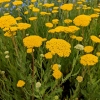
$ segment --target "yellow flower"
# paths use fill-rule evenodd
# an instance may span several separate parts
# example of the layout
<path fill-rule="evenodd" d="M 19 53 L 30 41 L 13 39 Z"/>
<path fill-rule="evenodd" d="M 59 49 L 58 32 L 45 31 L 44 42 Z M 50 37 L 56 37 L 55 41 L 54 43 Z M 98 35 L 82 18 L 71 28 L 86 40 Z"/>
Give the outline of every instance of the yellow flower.
<path fill-rule="evenodd" d="M 11 37 L 17 34 L 15 33 L 17 32 L 12 32 L 8 31 L 3 35 L 7 37 Z"/>
<path fill-rule="evenodd" d="M 24 14 L 28 14 L 28 11 L 25 11 Z"/>
<path fill-rule="evenodd" d="M 52 10 L 52 13 L 58 13 L 58 10 Z"/>
<path fill-rule="evenodd" d="M 54 24 L 58 24 L 59 19 L 58 21 L 58 19 L 53 19 L 52 22 Z"/>
<path fill-rule="evenodd" d="M 72 20 L 70 19 L 66 19 L 65 18 L 64 23 L 68 24 L 72 22 Z"/>
<path fill-rule="evenodd" d="M 79 41 L 82 41 L 83 39 L 83 37 L 77 36 L 75 39 Z"/>
<path fill-rule="evenodd" d="M 17 24 L 17 23 L 14 17 L 10 15 L 8 15 L 0 17 L 0 28 L 4 29 L 2 28 L 8 28 Z"/>
<path fill-rule="evenodd" d="M 81 76 L 77 76 L 76 80 L 77 80 L 79 83 L 83 81 L 83 77 Z"/>
<path fill-rule="evenodd" d="M 17 20 L 21 20 L 23 18 L 19 17 L 14 18 Z"/>
<path fill-rule="evenodd" d="M 31 0 L 32 3 L 36 2 L 36 0 Z"/>
<path fill-rule="evenodd" d="M 80 63 L 85 66 L 89 66 L 94 65 L 98 62 L 98 57 L 92 54 L 87 54 L 82 56 L 81 55 Z"/>
<path fill-rule="evenodd" d="M 17 87 L 23 87 L 25 84 L 26 83 L 22 80 L 19 80 L 17 84 Z"/>
<path fill-rule="evenodd" d="M 44 24 L 46 25 L 44 26 L 51 28 L 53 27 L 53 24 L 49 22 Z"/>
<path fill-rule="evenodd" d="M 31 53 L 35 51 L 33 50 L 35 49 L 29 48 L 27 49 L 27 53 Z"/>
<path fill-rule="evenodd" d="M 60 7 L 62 10 L 71 11 L 73 8 L 73 4 L 69 3 L 70 4 L 64 4 Z"/>
<path fill-rule="evenodd" d="M 47 39 L 45 39 L 40 37 L 40 36 L 33 35 L 31 36 L 25 37 L 23 40 L 24 46 L 28 48 L 39 47 L 43 44 L 41 43 Z"/>
<path fill-rule="evenodd" d="M 32 21 L 37 19 L 37 17 L 30 17 L 29 20 Z"/>
<path fill-rule="evenodd" d="M 100 16 L 97 14 L 91 14 L 90 17 L 93 18 L 98 18 Z"/>
<path fill-rule="evenodd" d="M 73 21 L 76 26 L 81 26 L 85 27 L 89 25 L 91 20 L 91 17 L 87 15 L 80 15 L 76 17 L 75 18 Z"/>
<path fill-rule="evenodd" d="M 5 8 L 9 7 L 9 4 L 5 4 L 4 8 L 5 6 Z"/>
<path fill-rule="evenodd" d="M 41 10 L 39 8 L 33 7 L 32 11 L 35 12 L 39 12 Z"/>
<path fill-rule="evenodd" d="M 100 43 L 100 39 L 94 35 L 93 35 L 89 37 L 91 38 L 91 40 L 96 43 Z"/>
<path fill-rule="evenodd" d="M 91 46 L 85 46 L 84 49 L 85 52 L 88 53 L 92 52 L 93 51 L 93 47 Z"/>
<path fill-rule="evenodd" d="M 100 52 L 97 52 L 96 54 L 99 58 L 100 56 Z"/>
<path fill-rule="evenodd" d="M 52 64 L 52 69 L 54 70 L 58 70 L 59 69 L 59 65 L 58 64 L 54 64 L 53 66 Z"/>
<path fill-rule="evenodd" d="M 46 12 L 40 12 L 40 15 L 46 15 L 48 13 Z"/>
<path fill-rule="evenodd" d="M 58 39 L 52 38 L 52 39 L 46 42 L 46 48 L 49 49 L 49 50 L 53 55 L 56 54 L 60 56 L 61 57 L 68 57 L 70 55 L 71 51 L 71 49 L 70 51 L 71 46 L 68 42 L 62 39 Z"/>
<path fill-rule="evenodd" d="M 31 27 L 31 24 L 25 23 L 18 23 L 17 25 L 19 30 L 23 30 L 27 29 Z"/>
<path fill-rule="evenodd" d="M 14 6 L 18 6 L 23 4 L 23 2 L 21 1 L 14 1 L 13 4 Z"/>
<path fill-rule="evenodd" d="M 46 3 L 42 6 L 49 8 L 54 6 L 54 3 L 49 4 L 51 3 Z"/>
<path fill-rule="evenodd" d="M 47 59 L 52 59 L 52 53 L 50 52 L 47 53 L 43 56 Z"/>
<path fill-rule="evenodd" d="M 56 79 L 60 79 L 62 76 L 62 75 L 61 71 L 57 70 L 54 70 L 52 75 L 54 75 L 52 76 Z"/>
<path fill-rule="evenodd" d="M 55 33 L 55 29 L 51 29 L 47 32 L 49 33 L 53 33 L 51 34 Z"/>

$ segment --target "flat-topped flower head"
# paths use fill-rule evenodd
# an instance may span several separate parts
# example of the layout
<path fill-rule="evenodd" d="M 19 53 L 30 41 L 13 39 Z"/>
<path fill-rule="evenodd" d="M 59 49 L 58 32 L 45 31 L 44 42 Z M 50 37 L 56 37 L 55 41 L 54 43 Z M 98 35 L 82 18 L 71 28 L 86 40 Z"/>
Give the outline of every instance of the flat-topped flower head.
<path fill-rule="evenodd" d="M 93 50 L 93 46 L 85 46 L 84 49 L 85 52 L 88 53 L 92 52 Z"/>
<path fill-rule="evenodd" d="M 75 18 L 73 21 L 76 26 L 81 26 L 85 27 L 89 25 L 91 20 L 91 17 L 87 15 L 80 15 L 76 17 Z"/>
<path fill-rule="evenodd" d="M 95 65 L 98 61 L 98 57 L 92 54 L 87 54 L 82 56 L 81 55 L 80 63 L 85 66 L 91 66 Z"/>
<path fill-rule="evenodd" d="M 4 29 L 2 28 L 8 28 L 17 24 L 16 20 L 13 16 L 9 15 L 5 15 L 1 17 L 0 18 L 0 28 Z"/>
<path fill-rule="evenodd" d="M 100 39 L 94 35 L 91 35 L 90 37 L 92 41 L 96 43 L 100 43 Z"/>
<path fill-rule="evenodd" d="M 69 56 L 71 52 L 70 47 L 71 49 L 71 45 L 66 41 L 62 39 L 60 39 L 52 38 L 52 39 L 46 42 L 46 48 L 50 50 L 49 51 L 54 55 L 56 54 L 60 56 L 61 57 L 68 57 Z"/>
<path fill-rule="evenodd" d="M 43 44 L 41 43 L 46 40 L 46 39 L 36 35 L 30 35 L 32 36 L 25 37 L 23 40 L 24 46 L 28 48 L 39 47 Z"/>
<path fill-rule="evenodd" d="M 73 4 L 71 3 L 67 4 L 63 4 L 60 8 L 63 10 L 70 11 L 73 9 Z"/>

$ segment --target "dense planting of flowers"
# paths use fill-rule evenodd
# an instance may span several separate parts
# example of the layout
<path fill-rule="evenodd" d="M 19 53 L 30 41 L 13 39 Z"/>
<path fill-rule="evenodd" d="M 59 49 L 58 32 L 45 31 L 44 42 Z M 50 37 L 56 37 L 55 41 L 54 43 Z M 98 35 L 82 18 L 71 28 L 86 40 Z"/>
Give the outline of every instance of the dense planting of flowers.
<path fill-rule="evenodd" d="M 99 87 L 100 81 L 100 5 L 97 1 L 99 0 L 88 1 L 90 0 L 0 0 L 0 59 L 0 100 L 100 100 L 100 85 Z"/>

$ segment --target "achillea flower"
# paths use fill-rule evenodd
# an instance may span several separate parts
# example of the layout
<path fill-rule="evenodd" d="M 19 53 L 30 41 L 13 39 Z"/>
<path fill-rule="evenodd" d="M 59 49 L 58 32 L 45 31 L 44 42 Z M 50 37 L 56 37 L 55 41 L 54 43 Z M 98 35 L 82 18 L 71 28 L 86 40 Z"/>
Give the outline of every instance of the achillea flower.
<path fill-rule="evenodd" d="M 26 83 L 22 80 L 19 80 L 17 84 L 17 87 L 23 87 L 25 84 Z"/>
<path fill-rule="evenodd" d="M 75 26 L 67 26 L 69 27 L 65 27 L 64 30 L 65 33 L 74 33 L 80 29 L 79 27 Z"/>
<path fill-rule="evenodd" d="M 100 16 L 97 14 L 91 14 L 90 17 L 93 18 L 98 18 Z"/>
<path fill-rule="evenodd" d="M 37 20 L 37 17 L 30 17 L 29 19 L 30 21 Z"/>
<path fill-rule="evenodd" d="M 77 80 L 79 83 L 83 81 L 83 77 L 81 76 L 77 76 L 76 80 Z"/>
<path fill-rule="evenodd" d="M 41 43 L 47 39 L 45 39 L 40 37 L 40 36 L 33 35 L 31 36 L 25 37 L 23 40 L 24 46 L 28 48 L 39 47 L 43 44 Z"/>
<path fill-rule="evenodd" d="M 92 52 L 93 50 L 93 46 L 85 46 L 84 49 L 85 52 L 88 53 Z"/>
<path fill-rule="evenodd" d="M 52 10 L 52 13 L 58 13 L 58 10 Z"/>
<path fill-rule="evenodd" d="M 14 18 L 17 20 L 21 20 L 23 18 L 19 17 Z"/>
<path fill-rule="evenodd" d="M 73 21 L 76 26 L 81 26 L 85 27 L 89 25 L 91 20 L 91 17 L 87 15 L 80 15 L 76 17 L 75 18 Z"/>
<path fill-rule="evenodd" d="M 43 16 L 47 14 L 47 12 L 40 12 L 40 16 L 41 15 Z"/>
<path fill-rule="evenodd" d="M 23 4 L 23 2 L 21 1 L 14 1 L 13 4 L 14 6 L 18 6 Z"/>
<path fill-rule="evenodd" d="M 52 69 L 55 70 L 59 70 L 59 65 L 58 64 L 54 64 L 53 66 L 52 64 Z"/>
<path fill-rule="evenodd" d="M 53 56 L 51 52 L 46 53 L 44 56 L 46 59 L 52 59 L 52 55 Z"/>
<path fill-rule="evenodd" d="M 64 32 L 65 27 L 63 26 L 58 26 L 55 28 L 55 32 L 59 33 L 60 32 Z"/>
<path fill-rule="evenodd" d="M 82 41 L 83 39 L 83 37 L 78 36 L 77 35 L 75 39 L 78 41 Z"/>
<path fill-rule="evenodd" d="M 72 23 L 72 20 L 70 19 L 66 19 L 65 18 L 64 23 L 68 24 Z"/>
<path fill-rule="evenodd" d="M 39 12 L 41 10 L 39 8 L 33 7 L 32 11 L 35 12 Z"/>
<path fill-rule="evenodd" d="M 53 27 L 53 24 L 49 22 L 44 24 L 46 25 L 44 26 L 51 28 Z"/>
<path fill-rule="evenodd" d="M 46 42 L 46 48 L 49 49 L 49 50 L 53 55 L 56 54 L 60 56 L 61 57 L 68 57 L 70 55 L 71 51 L 71 49 L 70 51 L 71 46 L 68 42 L 62 39 L 58 39 L 52 38 L 52 39 Z"/>
<path fill-rule="evenodd" d="M 31 27 L 31 24 L 25 23 L 18 23 L 17 25 L 19 30 L 25 30 Z"/>
<path fill-rule="evenodd" d="M 96 52 L 96 54 L 99 58 L 100 56 L 100 52 Z"/>
<path fill-rule="evenodd" d="M 15 36 L 16 34 L 16 32 L 12 32 L 8 31 L 4 33 L 4 36 L 9 37 Z"/>
<path fill-rule="evenodd" d="M 52 76 L 56 79 L 60 79 L 62 76 L 62 72 L 59 70 L 54 70 L 52 75 L 54 75 Z"/>
<path fill-rule="evenodd" d="M 31 3 L 33 3 L 37 1 L 38 0 L 31 0 Z"/>
<path fill-rule="evenodd" d="M 42 6 L 49 8 L 54 6 L 54 3 L 49 4 L 51 3 L 46 3 Z"/>
<path fill-rule="evenodd" d="M 59 20 L 57 19 L 53 19 L 52 22 L 54 24 L 58 24 Z"/>
<path fill-rule="evenodd" d="M 34 50 L 32 48 L 28 48 L 27 51 L 27 53 L 32 53 Z"/>
<path fill-rule="evenodd" d="M 93 35 L 89 37 L 91 38 L 91 40 L 96 43 L 100 43 L 100 39 L 94 35 Z"/>
<path fill-rule="evenodd" d="M 4 29 L 2 28 L 8 28 L 12 26 L 15 26 L 17 24 L 16 20 L 13 16 L 9 15 L 4 16 L 0 17 L 0 28 Z"/>
<path fill-rule="evenodd" d="M 70 4 L 64 4 L 60 7 L 62 10 L 71 11 L 73 8 L 73 4 L 69 3 Z"/>
<path fill-rule="evenodd" d="M 82 56 L 81 55 L 80 63 L 85 66 L 90 66 L 95 65 L 98 61 L 98 57 L 92 54 L 87 54 Z"/>

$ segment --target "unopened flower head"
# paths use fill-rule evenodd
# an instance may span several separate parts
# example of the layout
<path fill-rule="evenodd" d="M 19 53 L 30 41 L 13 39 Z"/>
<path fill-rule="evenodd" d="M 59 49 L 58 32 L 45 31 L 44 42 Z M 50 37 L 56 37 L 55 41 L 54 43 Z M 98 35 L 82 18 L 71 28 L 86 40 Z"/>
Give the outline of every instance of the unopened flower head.
<path fill-rule="evenodd" d="M 39 82 L 36 83 L 36 88 L 40 88 L 41 87 L 41 83 Z"/>
<path fill-rule="evenodd" d="M 5 51 L 4 54 L 9 54 L 9 51 Z"/>
<path fill-rule="evenodd" d="M 84 50 L 84 46 L 80 44 L 77 44 L 74 48 L 78 50 Z"/>
<path fill-rule="evenodd" d="M 5 58 L 8 59 L 9 57 L 9 55 L 6 55 Z"/>

